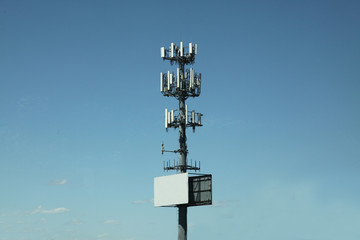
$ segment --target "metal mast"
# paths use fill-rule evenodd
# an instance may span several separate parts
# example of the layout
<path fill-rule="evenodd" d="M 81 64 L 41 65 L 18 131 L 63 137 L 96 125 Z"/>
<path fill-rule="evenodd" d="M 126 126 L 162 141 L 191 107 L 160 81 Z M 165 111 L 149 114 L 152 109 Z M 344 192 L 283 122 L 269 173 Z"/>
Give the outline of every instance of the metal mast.
<path fill-rule="evenodd" d="M 195 127 L 202 126 L 201 121 L 202 113 L 195 113 L 195 111 L 188 112 L 188 108 L 185 102 L 188 97 L 199 97 L 201 90 L 201 74 L 196 74 L 193 68 L 185 69 L 185 65 L 189 65 L 195 63 L 195 56 L 197 53 L 197 44 L 189 43 L 188 51 L 185 53 L 185 48 L 182 41 L 179 46 L 177 46 L 172 42 L 169 49 L 161 48 L 161 57 L 165 60 L 169 60 L 171 64 L 178 64 L 176 75 L 172 72 L 160 73 L 160 89 L 163 95 L 169 97 L 175 97 L 179 103 L 178 115 L 175 115 L 176 110 L 171 110 L 165 109 L 165 128 L 179 128 L 179 150 L 170 151 L 164 150 L 164 146 L 162 144 L 162 154 L 165 152 L 170 152 L 179 153 L 179 159 L 178 163 L 171 164 L 170 161 L 164 164 L 164 170 L 176 170 L 185 173 L 189 170 L 200 171 L 200 163 L 193 166 L 191 162 L 189 166 L 187 159 L 187 155 L 188 151 L 186 141 L 186 128 L 191 127 L 195 132 Z M 188 204 L 177 205 L 178 209 L 178 240 L 187 240 L 187 210 Z"/>

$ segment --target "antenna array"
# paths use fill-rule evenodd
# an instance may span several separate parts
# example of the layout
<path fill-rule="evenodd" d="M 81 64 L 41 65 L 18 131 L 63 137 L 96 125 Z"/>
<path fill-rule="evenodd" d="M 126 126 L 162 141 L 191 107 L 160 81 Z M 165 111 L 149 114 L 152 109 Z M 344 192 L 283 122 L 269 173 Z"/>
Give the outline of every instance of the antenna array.
<path fill-rule="evenodd" d="M 174 97 L 179 100 L 179 109 L 171 110 L 165 109 L 165 129 L 174 128 L 179 128 L 179 140 L 180 146 L 179 150 L 169 151 L 164 150 L 162 144 L 162 153 L 167 152 L 171 152 L 180 153 L 179 162 L 173 165 L 168 165 L 164 166 L 164 170 L 174 170 L 184 172 L 187 170 L 200 170 L 200 166 L 188 165 L 186 157 L 188 152 L 186 142 L 186 128 L 191 127 L 194 133 L 196 128 L 202 126 L 202 118 L 203 114 L 194 111 L 196 110 L 188 111 L 188 106 L 184 101 L 189 97 L 196 97 L 200 96 L 201 90 L 201 73 L 196 73 L 193 68 L 189 68 L 185 69 L 185 66 L 194 63 L 197 52 L 197 44 L 189 43 L 188 47 L 185 47 L 182 41 L 179 46 L 172 43 L 167 50 L 164 46 L 161 49 L 161 57 L 165 60 L 169 60 L 171 64 L 178 64 L 178 68 L 176 69 L 176 73 L 169 71 L 160 73 L 160 90 L 164 97 Z"/>

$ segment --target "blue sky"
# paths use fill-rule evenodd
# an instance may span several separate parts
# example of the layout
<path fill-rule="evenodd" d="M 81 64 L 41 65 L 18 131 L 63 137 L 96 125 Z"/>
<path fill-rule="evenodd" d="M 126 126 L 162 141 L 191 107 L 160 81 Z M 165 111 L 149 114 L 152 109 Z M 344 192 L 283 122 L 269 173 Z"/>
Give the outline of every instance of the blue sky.
<path fill-rule="evenodd" d="M 161 155 L 160 148 L 163 141 L 168 149 L 177 148 L 177 131 L 165 131 L 163 121 L 164 108 L 177 108 L 175 99 L 163 97 L 159 90 L 159 72 L 176 69 L 160 59 L 160 46 L 168 47 L 171 42 L 198 43 L 199 51 L 194 68 L 203 75 L 202 96 L 187 101 L 189 108 L 203 113 L 204 127 L 188 132 L 189 159 L 201 160 L 202 172 L 213 174 L 213 206 L 189 208 L 189 239 L 306 240 L 356 240 L 360 238 L 360 94 L 360 5 L 358 1 L 117 1 L 16 1 L 1 0 L 0 5 L 0 216 L 0 240 L 152 240 L 175 239 L 177 235 L 177 209 L 153 207 L 153 178 L 163 175 L 162 162 L 175 156 Z"/>

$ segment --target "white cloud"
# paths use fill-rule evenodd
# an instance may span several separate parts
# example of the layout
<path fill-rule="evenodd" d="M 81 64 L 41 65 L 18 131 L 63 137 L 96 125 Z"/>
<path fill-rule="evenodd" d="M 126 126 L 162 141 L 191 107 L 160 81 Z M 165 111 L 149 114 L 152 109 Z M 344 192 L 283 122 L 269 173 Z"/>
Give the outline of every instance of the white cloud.
<path fill-rule="evenodd" d="M 57 179 L 53 181 L 52 180 L 52 184 L 57 185 L 62 185 L 67 184 L 68 180 L 66 179 Z"/>
<path fill-rule="evenodd" d="M 83 224 L 83 222 L 82 221 L 75 218 L 73 219 L 72 219 L 71 223 L 77 225 Z"/>
<path fill-rule="evenodd" d="M 115 225 L 120 224 L 120 222 L 116 220 L 108 220 L 104 221 L 104 224 L 110 224 Z"/>
<path fill-rule="evenodd" d="M 101 240 L 102 239 L 108 238 L 110 235 L 111 234 L 105 233 L 101 234 L 100 233 L 97 237 L 97 239 Z"/>
<path fill-rule="evenodd" d="M 69 209 L 61 207 L 62 208 L 48 209 L 50 210 L 46 209 L 45 209 L 41 206 L 38 207 L 31 212 L 31 214 L 55 214 L 64 213 L 70 211 Z"/>

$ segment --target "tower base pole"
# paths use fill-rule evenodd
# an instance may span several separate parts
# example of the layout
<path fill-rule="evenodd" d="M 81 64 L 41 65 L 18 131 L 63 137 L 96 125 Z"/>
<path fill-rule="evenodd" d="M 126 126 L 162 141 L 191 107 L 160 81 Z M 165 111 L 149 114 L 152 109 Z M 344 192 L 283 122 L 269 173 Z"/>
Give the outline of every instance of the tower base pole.
<path fill-rule="evenodd" d="M 178 218 L 179 216 L 178 223 L 178 240 L 187 240 L 187 206 L 185 205 L 181 205 L 183 206 L 178 206 L 178 213 L 179 211 Z"/>

